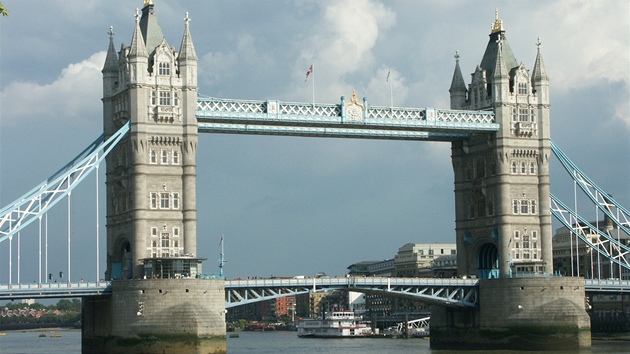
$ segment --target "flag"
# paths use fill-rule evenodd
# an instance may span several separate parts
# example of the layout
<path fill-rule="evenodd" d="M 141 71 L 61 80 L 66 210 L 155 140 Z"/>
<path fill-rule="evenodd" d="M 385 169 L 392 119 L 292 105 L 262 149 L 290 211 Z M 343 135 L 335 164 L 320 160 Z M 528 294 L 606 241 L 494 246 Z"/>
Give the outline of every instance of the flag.
<path fill-rule="evenodd" d="M 390 78 L 391 72 L 391 70 L 389 70 L 387 75 L 386 82 L 387 83 L 388 83 Z"/>
<path fill-rule="evenodd" d="M 309 76 L 313 71 L 313 65 L 311 65 L 307 71 L 306 74 L 305 82 L 307 81 Z"/>

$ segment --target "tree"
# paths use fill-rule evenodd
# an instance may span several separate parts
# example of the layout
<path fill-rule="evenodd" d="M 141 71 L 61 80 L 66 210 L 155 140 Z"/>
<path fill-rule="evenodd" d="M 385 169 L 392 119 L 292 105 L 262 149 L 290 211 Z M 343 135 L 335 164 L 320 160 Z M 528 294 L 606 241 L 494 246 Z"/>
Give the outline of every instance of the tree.
<path fill-rule="evenodd" d="M 57 309 L 63 311 L 63 310 L 68 311 L 76 311 L 76 304 L 75 304 L 71 301 L 66 299 L 62 299 L 58 301 L 57 305 Z"/>
<path fill-rule="evenodd" d="M 1 2 L 0 5 L 0 14 L 3 16 L 8 16 L 9 12 L 4 6 Z"/>

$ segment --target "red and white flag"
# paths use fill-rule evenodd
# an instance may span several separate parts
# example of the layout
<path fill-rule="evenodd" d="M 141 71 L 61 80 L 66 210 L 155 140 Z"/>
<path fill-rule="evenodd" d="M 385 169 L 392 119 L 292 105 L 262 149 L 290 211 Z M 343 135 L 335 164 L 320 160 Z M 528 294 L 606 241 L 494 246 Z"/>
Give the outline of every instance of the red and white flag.
<path fill-rule="evenodd" d="M 306 74 L 305 82 L 307 81 L 310 74 L 312 74 L 313 70 L 313 65 L 311 65 L 307 71 Z"/>

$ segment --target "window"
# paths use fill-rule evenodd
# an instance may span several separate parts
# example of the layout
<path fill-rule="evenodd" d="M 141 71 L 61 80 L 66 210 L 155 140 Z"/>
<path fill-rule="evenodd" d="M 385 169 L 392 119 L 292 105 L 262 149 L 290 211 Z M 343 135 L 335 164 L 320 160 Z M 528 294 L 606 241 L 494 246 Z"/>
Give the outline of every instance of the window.
<path fill-rule="evenodd" d="M 166 106 L 170 106 L 171 104 L 171 92 L 169 91 L 160 91 L 159 94 L 159 105 Z"/>
<path fill-rule="evenodd" d="M 179 246 L 179 241 L 175 240 L 174 241 L 174 248 L 178 248 Z"/>
<path fill-rule="evenodd" d="M 525 174 L 526 172 L 526 166 L 525 162 L 522 162 L 521 165 L 521 174 Z"/>
<path fill-rule="evenodd" d="M 529 236 L 524 236 L 523 239 L 523 248 L 527 248 L 526 249 L 530 248 Z"/>
<path fill-rule="evenodd" d="M 159 65 L 159 69 L 158 74 L 161 75 L 170 75 L 170 63 L 166 62 L 160 62 Z"/>
<path fill-rule="evenodd" d="M 162 233 L 161 240 L 161 246 L 162 248 L 166 248 L 170 247 L 170 238 L 168 233 Z"/>
<path fill-rule="evenodd" d="M 161 164 L 167 164 L 168 162 L 168 151 L 164 150 L 162 150 L 161 153 Z"/>
<path fill-rule="evenodd" d="M 520 259 L 520 255 L 519 252 L 516 252 L 515 255 L 515 259 Z"/>
<path fill-rule="evenodd" d="M 534 162 L 530 162 L 530 174 L 535 174 L 536 168 L 535 169 L 535 164 Z"/>
<path fill-rule="evenodd" d="M 537 213 L 536 206 L 536 201 L 532 200 L 531 203 L 531 212 L 532 214 L 536 214 Z"/>
<path fill-rule="evenodd" d="M 156 164 L 157 162 L 157 152 L 154 150 L 150 150 L 150 157 L 149 162 L 152 164 Z"/>
<path fill-rule="evenodd" d="M 535 111 L 534 109 L 531 109 L 530 114 L 530 118 L 531 122 L 535 122 L 535 116 L 536 118 Z"/>
<path fill-rule="evenodd" d="M 157 240 L 152 240 L 152 246 L 153 248 L 157 247 Z"/>
<path fill-rule="evenodd" d="M 514 175 L 515 174 L 517 173 L 517 165 L 515 161 L 513 161 L 511 165 L 511 171 Z"/>
<path fill-rule="evenodd" d="M 488 215 L 490 216 L 494 215 L 494 202 L 493 200 L 489 200 L 487 205 L 488 209 Z"/>
<path fill-rule="evenodd" d="M 169 197 L 170 197 L 169 193 L 161 193 L 160 196 L 160 208 L 164 209 L 168 209 L 169 207 Z"/>
<path fill-rule="evenodd" d="M 175 91 L 174 94 L 174 105 L 177 106 L 179 105 L 179 95 L 178 91 Z"/>
<path fill-rule="evenodd" d="M 476 167 L 475 171 L 476 175 L 475 177 L 477 178 L 481 178 L 485 177 L 485 161 L 483 158 L 479 158 L 476 162 Z"/>
<path fill-rule="evenodd" d="M 532 231 L 532 239 L 535 239 L 533 240 L 537 239 L 537 231 Z"/>
<path fill-rule="evenodd" d="M 518 121 L 518 119 L 517 108 L 513 108 L 512 111 L 512 120 L 514 121 Z"/>
<path fill-rule="evenodd" d="M 158 205 L 158 194 L 156 193 L 150 193 L 150 208 L 153 209 L 157 209 Z"/>
<path fill-rule="evenodd" d="M 173 193 L 173 206 L 172 204 L 173 209 L 179 209 L 180 207 L 180 200 L 179 193 Z"/>
<path fill-rule="evenodd" d="M 513 214 L 518 214 L 519 210 L 519 201 L 517 200 L 513 200 Z"/>
<path fill-rule="evenodd" d="M 524 122 L 530 121 L 529 120 L 529 114 L 528 116 L 529 110 L 527 109 L 519 109 L 519 121 Z"/>
<path fill-rule="evenodd" d="M 514 238 L 516 239 L 520 239 L 520 232 L 519 230 L 515 230 L 514 233 Z"/>
<path fill-rule="evenodd" d="M 179 233 L 180 230 L 179 227 L 174 227 L 173 230 L 173 236 L 175 237 L 179 237 L 180 234 Z"/>
<path fill-rule="evenodd" d="M 518 243 L 520 242 L 516 242 L 515 244 L 515 248 L 518 249 L 520 244 Z"/>
<path fill-rule="evenodd" d="M 156 95 L 155 91 L 151 91 L 151 103 L 152 105 L 156 105 Z"/>
<path fill-rule="evenodd" d="M 527 200 L 522 200 L 521 203 L 521 214 L 528 214 L 529 212 L 529 201 Z"/>
<path fill-rule="evenodd" d="M 178 163 L 179 165 L 179 154 L 178 150 L 173 150 L 173 164 L 177 165 Z"/>
<path fill-rule="evenodd" d="M 518 93 L 521 94 L 527 94 L 527 83 L 523 82 L 519 82 L 518 85 Z"/>
<path fill-rule="evenodd" d="M 152 227 L 151 230 L 151 236 L 153 237 L 157 237 L 158 233 L 158 229 L 156 227 Z"/>

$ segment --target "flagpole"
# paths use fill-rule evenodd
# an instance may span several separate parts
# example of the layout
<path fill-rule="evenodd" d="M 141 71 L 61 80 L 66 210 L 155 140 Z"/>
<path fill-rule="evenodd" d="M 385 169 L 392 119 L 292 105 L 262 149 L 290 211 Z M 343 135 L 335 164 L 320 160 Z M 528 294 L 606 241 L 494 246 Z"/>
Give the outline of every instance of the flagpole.
<path fill-rule="evenodd" d="M 312 73 L 312 100 L 313 106 L 315 103 L 315 78 L 314 67 L 314 63 L 313 65 L 312 63 L 311 68 L 313 68 Z"/>
<path fill-rule="evenodd" d="M 390 108 L 393 108 L 393 80 L 391 81 L 390 82 Z"/>

